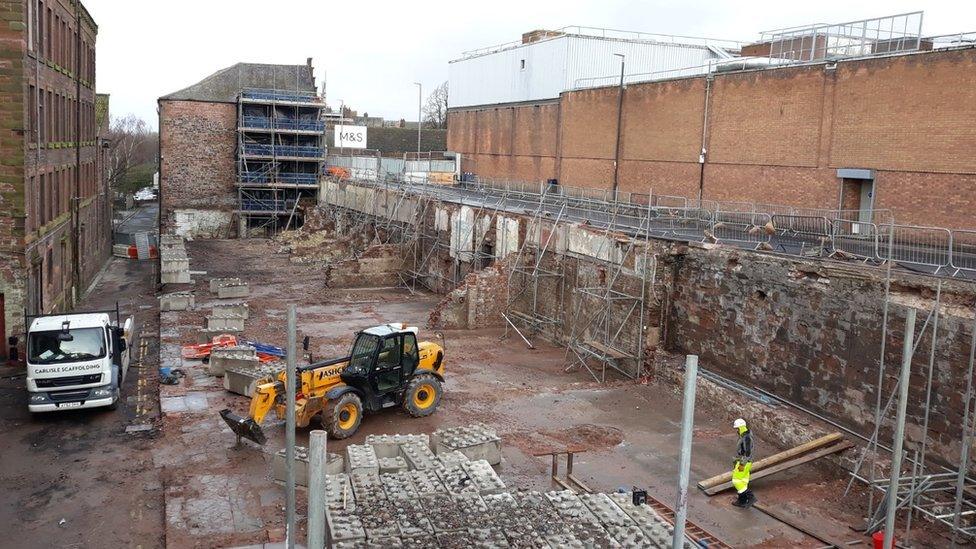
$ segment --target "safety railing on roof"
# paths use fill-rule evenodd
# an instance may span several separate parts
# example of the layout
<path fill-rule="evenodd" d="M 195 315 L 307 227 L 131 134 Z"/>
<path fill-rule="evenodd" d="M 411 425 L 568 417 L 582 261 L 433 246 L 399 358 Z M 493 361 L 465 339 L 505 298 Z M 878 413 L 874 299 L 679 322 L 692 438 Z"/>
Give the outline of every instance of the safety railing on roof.
<path fill-rule="evenodd" d="M 615 202 L 607 190 L 547 184 L 543 182 L 510 181 L 482 178 L 462 181 L 450 187 L 405 182 L 392 174 L 384 183 L 443 197 L 448 200 L 462 198 L 468 193 L 482 193 L 497 196 L 496 207 L 527 211 L 542 203 L 551 208 L 565 208 L 564 219 L 584 221 L 597 228 L 612 224 L 617 230 L 643 232 L 645 226 L 651 236 L 694 241 L 727 243 L 742 247 L 760 248 L 785 254 L 858 260 L 881 265 L 888 260 L 907 267 L 918 267 L 923 272 L 976 279 L 976 230 L 952 230 L 944 228 L 896 224 L 890 210 L 861 211 L 794 207 L 783 205 L 745 202 L 700 200 L 683 197 L 635 193 L 617 193 Z"/>
<path fill-rule="evenodd" d="M 251 99 L 269 101 L 298 102 L 302 103 L 319 102 L 319 99 L 316 93 L 311 91 L 286 90 L 264 89 L 246 88 L 241 91 L 241 97 L 245 99 Z"/>

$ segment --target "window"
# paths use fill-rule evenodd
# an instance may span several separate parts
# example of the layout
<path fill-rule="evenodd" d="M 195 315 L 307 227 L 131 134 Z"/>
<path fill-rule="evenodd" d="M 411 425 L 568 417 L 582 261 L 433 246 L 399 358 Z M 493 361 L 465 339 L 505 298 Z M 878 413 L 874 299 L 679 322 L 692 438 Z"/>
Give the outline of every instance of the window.
<path fill-rule="evenodd" d="M 96 359 L 104 357 L 106 353 L 106 342 L 105 333 L 101 327 L 69 329 L 66 335 L 62 330 L 41 331 L 29 334 L 29 362 L 33 364 L 52 364 Z"/>
<path fill-rule="evenodd" d="M 45 58 L 50 60 L 53 52 L 53 37 L 52 33 L 53 27 L 53 13 L 51 8 L 47 8 L 47 14 L 44 41 L 44 54 Z"/>
<path fill-rule="evenodd" d="M 29 103 L 29 137 L 30 141 L 36 141 L 37 135 L 37 118 L 36 87 L 33 85 L 29 85 L 29 95 L 28 99 Z"/>
<path fill-rule="evenodd" d="M 33 0 L 27 0 L 27 26 L 28 32 L 27 43 L 29 52 L 33 52 L 35 48 L 34 40 L 35 38 L 34 13 L 34 4 Z"/>

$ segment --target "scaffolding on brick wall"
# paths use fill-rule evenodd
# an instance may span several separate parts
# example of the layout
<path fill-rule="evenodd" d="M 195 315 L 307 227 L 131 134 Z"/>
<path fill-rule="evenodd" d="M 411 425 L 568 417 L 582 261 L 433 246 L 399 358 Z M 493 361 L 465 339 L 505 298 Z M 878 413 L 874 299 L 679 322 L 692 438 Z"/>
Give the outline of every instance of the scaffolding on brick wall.
<path fill-rule="evenodd" d="M 496 197 L 485 194 L 475 201 L 463 201 L 455 212 L 432 205 L 438 199 L 432 191 L 436 188 L 422 184 L 405 183 L 404 187 L 416 197 L 419 189 L 420 214 L 417 218 L 415 230 L 410 233 L 403 243 L 412 250 L 412 266 L 400 275 L 403 285 L 412 291 L 416 290 L 418 284 L 434 292 L 438 289 L 429 281 L 432 277 L 448 287 L 458 286 L 462 277 L 464 265 L 469 265 L 468 272 L 477 272 L 492 262 L 495 257 L 494 251 L 486 248 L 487 236 L 494 226 L 500 209 L 504 207 L 506 196 Z M 432 263 L 438 256 L 438 251 L 451 258 L 450 276 L 446 276 L 432 268 Z M 470 212 L 470 223 L 465 223 L 466 212 Z M 446 242 L 443 236 L 444 231 L 450 236 Z"/>
<path fill-rule="evenodd" d="M 557 269 L 549 269 L 544 266 L 547 254 L 551 255 L 550 250 L 555 236 L 560 229 L 560 222 L 563 218 L 566 208 L 565 203 L 560 206 L 546 233 L 545 227 L 552 213 L 548 208 L 547 199 L 552 195 L 544 190 L 526 228 L 526 233 L 512 263 L 507 282 L 507 301 L 503 317 L 506 321 L 506 329 L 503 337 L 508 337 L 510 329 L 516 331 L 530 346 L 531 344 L 525 334 L 547 334 L 554 339 L 558 336 L 557 329 L 562 323 L 561 315 L 563 307 L 563 285 L 564 273 L 560 263 Z M 539 296 L 539 284 L 547 280 L 555 286 L 557 294 L 553 302 L 558 303 L 548 315 L 541 306 Z M 525 307 L 517 307 L 523 298 L 527 302 Z"/>
<path fill-rule="evenodd" d="M 239 223 L 239 236 L 243 237 L 257 229 L 271 234 L 298 226 L 301 213 L 298 206 L 303 198 L 315 198 L 324 161 L 325 128 L 322 113 L 324 105 L 313 91 L 241 88 L 237 101 L 237 212 Z"/>
<path fill-rule="evenodd" d="M 601 271 L 596 278 L 603 284 L 581 284 L 581 259 L 578 258 L 573 294 L 574 302 L 571 324 L 572 331 L 567 342 L 567 372 L 577 368 L 587 371 L 596 381 L 605 382 L 608 368 L 630 378 L 642 378 L 645 349 L 644 333 L 648 287 L 653 288 L 656 282 L 657 258 L 649 252 L 650 213 L 648 209 L 613 202 L 608 213 L 595 258 L 586 256 L 586 262 L 596 263 Z M 621 276 L 628 276 L 639 283 L 638 291 L 628 290 L 622 280 Z M 633 328 L 636 324 L 636 337 L 628 337 L 627 328 Z M 633 370 L 626 369 L 627 362 L 633 364 Z M 625 225 L 630 231 L 620 231 Z"/>

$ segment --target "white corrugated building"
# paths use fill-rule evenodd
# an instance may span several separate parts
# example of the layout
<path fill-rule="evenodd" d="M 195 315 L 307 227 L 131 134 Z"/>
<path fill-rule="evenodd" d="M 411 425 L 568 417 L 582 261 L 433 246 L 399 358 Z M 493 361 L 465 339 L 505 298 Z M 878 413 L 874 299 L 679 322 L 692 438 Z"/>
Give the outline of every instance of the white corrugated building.
<path fill-rule="evenodd" d="M 551 31 L 538 30 L 524 34 L 521 41 L 469 51 L 449 64 L 449 108 L 555 99 L 561 92 L 578 88 L 617 84 L 620 72 L 620 58 L 613 54 L 624 54 L 626 61 L 626 83 L 706 73 L 709 64 L 736 56 L 741 44 L 731 41 L 662 35 L 574 26 Z"/>

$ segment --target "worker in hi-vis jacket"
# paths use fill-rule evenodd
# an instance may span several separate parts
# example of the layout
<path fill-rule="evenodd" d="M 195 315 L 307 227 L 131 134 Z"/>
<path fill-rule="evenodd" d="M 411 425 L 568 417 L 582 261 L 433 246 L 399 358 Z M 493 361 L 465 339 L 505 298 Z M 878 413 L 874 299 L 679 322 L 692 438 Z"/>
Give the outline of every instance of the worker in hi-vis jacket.
<path fill-rule="evenodd" d="M 748 487 L 752 462 L 753 443 L 751 434 L 744 419 L 740 418 L 733 421 L 733 427 L 739 436 L 737 445 L 737 449 L 732 472 L 732 483 L 738 495 L 732 504 L 741 507 L 747 507 L 753 504 L 757 499 Z"/>

